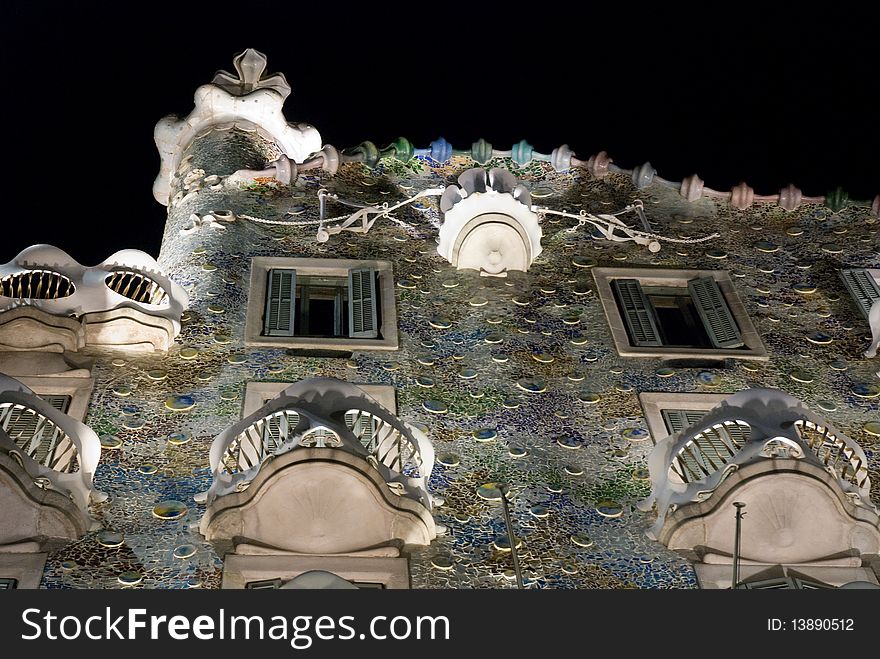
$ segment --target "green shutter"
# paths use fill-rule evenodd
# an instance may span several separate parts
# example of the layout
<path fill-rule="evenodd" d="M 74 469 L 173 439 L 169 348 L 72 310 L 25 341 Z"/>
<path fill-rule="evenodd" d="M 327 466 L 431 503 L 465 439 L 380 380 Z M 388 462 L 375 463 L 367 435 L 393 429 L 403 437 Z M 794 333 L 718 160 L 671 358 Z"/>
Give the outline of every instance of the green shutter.
<path fill-rule="evenodd" d="M 20 449 L 40 464 L 47 464 L 47 457 L 52 453 L 59 441 L 64 435 L 62 430 L 52 422 L 48 420 L 41 422 L 41 416 L 20 405 L 14 405 L 6 408 L 2 421 L 3 428 Z M 39 396 L 54 408 L 66 414 L 72 397 L 64 395 L 47 395 Z M 52 434 L 45 435 L 48 429 Z"/>
<path fill-rule="evenodd" d="M 40 395 L 39 397 L 49 403 L 53 407 L 59 411 L 66 414 L 68 410 L 71 401 L 71 397 L 66 395 Z"/>
<path fill-rule="evenodd" d="M 638 280 L 634 279 L 613 279 L 612 287 L 623 312 L 623 317 L 629 330 L 630 336 L 634 345 L 638 347 L 660 346 L 662 345 L 652 304 L 644 293 Z"/>
<path fill-rule="evenodd" d="M 353 269 L 349 271 L 349 337 L 354 338 L 378 338 L 376 283 L 376 271 L 370 267 L 362 269 Z"/>
<path fill-rule="evenodd" d="M 266 580 L 247 582 L 244 589 L 280 589 L 283 584 L 282 579 L 269 579 Z"/>
<path fill-rule="evenodd" d="M 17 589 L 18 580 L 11 578 L 0 578 L 0 590 L 6 590 Z"/>
<path fill-rule="evenodd" d="M 263 442 L 266 453 L 271 454 L 280 446 L 283 440 L 281 427 L 283 415 L 274 415 L 265 420 L 263 431 Z"/>
<path fill-rule="evenodd" d="M 839 271 L 845 285 L 864 317 L 868 320 L 870 310 L 872 306 L 880 297 L 880 288 L 869 271 L 865 269 L 848 269 Z"/>
<path fill-rule="evenodd" d="M 264 320 L 264 336 L 294 336 L 295 310 L 296 271 L 292 269 L 269 269 L 266 297 L 266 306 Z"/>
<path fill-rule="evenodd" d="M 299 421 L 299 415 L 295 412 L 289 411 L 285 411 L 279 414 L 274 414 L 264 421 L 263 432 L 263 443 L 267 454 L 275 453 L 273 452 L 290 437 L 292 428 L 295 428 Z"/>
<path fill-rule="evenodd" d="M 705 416 L 706 412 L 694 410 L 670 409 L 662 409 L 661 413 L 667 429 L 671 436 L 691 426 Z"/>
<path fill-rule="evenodd" d="M 364 447 L 368 448 L 373 440 L 376 429 L 376 421 L 373 416 L 366 412 L 356 410 L 352 410 L 346 413 L 345 418 L 346 424 Z"/>
<path fill-rule="evenodd" d="M 678 472 L 685 481 L 701 480 L 705 474 L 711 473 L 727 464 L 748 439 L 748 428 L 737 424 L 724 424 L 721 428 L 706 428 L 694 442 L 684 451 L 677 456 L 675 465 Z M 668 431 L 671 435 L 686 429 L 699 422 L 708 412 L 699 410 L 663 409 L 661 413 Z"/>
<path fill-rule="evenodd" d="M 699 277 L 688 282 L 688 287 L 693 301 L 710 339 L 715 348 L 735 348 L 742 347 L 744 343 L 732 314 L 714 278 L 710 277 Z"/>

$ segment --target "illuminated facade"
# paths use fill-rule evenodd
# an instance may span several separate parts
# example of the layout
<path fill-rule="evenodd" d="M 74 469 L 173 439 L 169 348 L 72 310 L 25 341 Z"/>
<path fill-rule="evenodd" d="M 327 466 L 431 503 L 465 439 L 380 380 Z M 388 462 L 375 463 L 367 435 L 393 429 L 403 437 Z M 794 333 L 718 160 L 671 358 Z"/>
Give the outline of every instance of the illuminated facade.
<path fill-rule="evenodd" d="M 739 578 L 748 587 L 876 586 L 880 572 L 880 377 L 876 351 L 880 335 L 880 202 L 851 202 L 840 193 L 808 198 L 793 186 L 764 198 L 743 183 L 729 192 L 713 192 L 697 176 L 666 182 L 648 163 L 628 171 L 615 166 L 604 152 L 582 161 L 564 145 L 542 155 L 524 141 L 503 152 L 482 140 L 460 151 L 441 138 L 420 150 L 401 137 L 383 150 L 368 142 L 343 151 L 323 143 L 316 128 L 287 120 L 281 109 L 291 90 L 283 75 L 267 73 L 265 57 L 250 49 L 197 91 L 191 115 L 161 119 L 155 131 L 162 164 L 152 192 L 169 212 L 158 260 L 129 249 L 87 268 L 53 246 L 32 246 L 0 270 L 0 543 L 0 580 L 18 587 L 237 588 L 336 584 L 393 588 L 516 587 L 513 544 L 528 588 L 727 588 L 733 579 L 734 501 L 744 502 Z M 515 541 L 508 536 L 500 499 L 506 486 Z M 339 579 L 301 575 L 318 570 Z"/>

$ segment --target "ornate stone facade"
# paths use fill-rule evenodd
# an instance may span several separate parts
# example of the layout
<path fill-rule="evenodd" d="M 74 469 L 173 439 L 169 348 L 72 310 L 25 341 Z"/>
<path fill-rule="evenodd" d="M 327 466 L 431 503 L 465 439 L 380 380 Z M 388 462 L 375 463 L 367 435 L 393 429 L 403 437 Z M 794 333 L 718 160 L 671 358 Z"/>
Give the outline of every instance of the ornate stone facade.
<path fill-rule="evenodd" d="M 880 383 L 877 362 L 865 357 L 871 329 L 838 277 L 842 268 L 880 269 L 880 234 L 876 214 L 867 203 L 833 209 L 791 190 L 771 200 L 756 197 L 750 188 L 714 194 L 695 177 L 687 185 L 661 180 L 647 164 L 634 173 L 618 169 L 604 153 L 582 162 L 564 146 L 544 158 L 523 142 L 506 156 L 479 142 L 463 154 L 441 139 L 422 151 L 403 140 L 382 151 L 363 145 L 346 153 L 321 144 L 314 129 L 282 121 L 279 79 L 260 88 L 261 67 L 242 59 L 241 84 L 226 78 L 200 89 L 198 98 L 223 98 L 225 113 L 175 128 L 166 120 L 156 132 L 164 164 L 154 192 L 169 208 L 158 265 L 189 297 L 177 336 L 160 352 L 133 352 L 65 339 L 22 348 L 76 351 L 95 360 L 89 372 L 96 383 L 85 422 L 101 437 L 102 453 L 94 484 L 110 498 L 90 507 L 102 528 L 49 553 L 40 587 L 219 588 L 325 569 L 355 581 L 421 588 L 511 587 L 515 580 L 502 512 L 486 484 L 506 482 L 526 585 L 532 588 L 691 588 L 699 585 L 692 559 L 647 536 L 658 515 L 636 508 L 652 489 L 648 461 L 653 442 L 639 392 L 730 394 L 757 387 L 783 390 L 821 414 L 863 449 L 874 502 L 880 501 Z M 207 508 L 193 499 L 215 482 L 210 450 L 216 437 L 242 421 L 246 386 L 252 382 L 295 383 L 314 377 L 396 388 L 396 417 L 428 438 L 437 457 L 425 483 L 431 504 L 397 503 L 424 522 L 424 534 L 404 533 L 391 555 L 319 559 L 309 551 L 337 554 L 364 548 L 291 544 L 267 559 L 261 542 L 235 554 L 224 571 L 225 550 L 199 533 Z M 248 313 L 268 314 L 267 300 L 249 298 L 253 259 L 379 260 L 391 263 L 394 299 L 377 295 L 396 309 L 397 350 L 251 345 L 246 332 Z M 769 359 L 737 359 L 736 346 L 714 356 L 711 349 L 621 358 L 591 269 L 598 266 L 725 272 Z M 519 187 L 523 215 L 503 238 L 504 251 L 482 243 L 482 268 L 518 245 L 528 247 L 505 277 L 481 277 L 479 270 L 456 267 L 454 238 L 443 241 L 444 211 L 433 192 L 389 214 L 383 209 L 460 182 L 460 174 L 476 168 L 505 171 Z M 364 456 L 345 455 L 336 467 L 369 492 L 384 480 Z M 324 448 L 305 447 L 274 458 L 280 470 L 318 459 Z M 361 231 L 328 231 L 366 205 Z M 278 111 L 267 118 L 242 109 L 265 96 Z M 613 215 L 638 201 L 643 202 L 645 223 Z M 321 282 L 351 307 L 350 283 Z M 644 295 L 656 300 L 686 296 L 645 284 Z M 70 318 L 54 317 L 62 336 L 77 334 Z M 397 494 L 384 492 L 384 509 L 393 519 Z M 304 309 L 291 294 L 285 299 L 299 323 Z M 17 310 L 0 314 L 0 326 L 17 320 Z M 338 333 L 352 323 L 337 308 Z M 860 566 L 870 573 L 877 558 L 865 555 Z M 734 510 L 722 505 L 725 532 Z"/>

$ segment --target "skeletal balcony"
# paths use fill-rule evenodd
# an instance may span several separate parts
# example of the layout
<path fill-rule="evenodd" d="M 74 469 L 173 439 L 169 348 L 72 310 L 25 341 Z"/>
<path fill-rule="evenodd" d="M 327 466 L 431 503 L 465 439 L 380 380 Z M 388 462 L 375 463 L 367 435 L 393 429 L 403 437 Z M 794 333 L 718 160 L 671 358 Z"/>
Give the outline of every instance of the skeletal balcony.
<path fill-rule="evenodd" d="M 196 498 L 208 505 L 200 529 L 209 540 L 272 548 L 277 551 L 307 554 L 345 554 L 398 544 L 428 544 L 437 532 L 431 513 L 432 499 L 426 487 L 433 465 L 435 451 L 423 432 L 396 417 L 357 386 L 330 378 L 315 378 L 297 382 L 251 415 L 220 433 L 213 441 L 209 456 L 214 479 L 210 489 Z"/>
<path fill-rule="evenodd" d="M 656 503 L 658 517 L 649 534 L 667 546 L 696 556 L 702 564 L 728 564 L 732 561 L 734 533 L 733 501 L 745 503 L 749 516 L 743 526 L 742 559 L 751 565 L 820 566 L 824 569 L 836 568 L 861 569 L 862 556 L 876 554 L 880 548 L 880 517 L 871 500 L 867 458 L 860 446 L 796 399 L 779 390 L 751 389 L 734 394 L 689 426 L 659 442 L 648 459 L 653 488 L 650 497 L 639 506 L 647 511 Z M 821 579 L 838 579 L 825 573 Z M 854 578 L 838 578 L 840 584 Z"/>
<path fill-rule="evenodd" d="M 180 318 L 189 301 L 185 291 L 161 272 L 157 263 L 145 253 L 135 250 L 121 250 L 94 267 L 82 266 L 60 249 L 47 245 L 35 245 L 23 251 L 10 262 L 0 267 L 0 348 L 7 350 L 24 350 L 75 351 L 86 346 L 114 347 L 136 350 L 167 350 L 180 330 Z"/>
<path fill-rule="evenodd" d="M 93 480 L 101 452 L 100 440 L 91 429 L 53 406 L 51 402 L 39 397 L 18 381 L 0 374 L 0 503 L 4 512 L 0 524 L 0 547 L 36 543 L 42 549 L 78 539 L 87 531 L 97 527 L 88 510 L 89 503 L 105 500 L 107 496 L 95 490 Z"/>

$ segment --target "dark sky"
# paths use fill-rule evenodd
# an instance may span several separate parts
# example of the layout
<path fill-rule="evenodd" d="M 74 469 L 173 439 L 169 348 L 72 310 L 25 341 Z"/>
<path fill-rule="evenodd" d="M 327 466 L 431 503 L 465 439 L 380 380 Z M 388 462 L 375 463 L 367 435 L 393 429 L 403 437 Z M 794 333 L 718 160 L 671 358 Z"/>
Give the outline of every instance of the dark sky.
<path fill-rule="evenodd" d="M 880 191 L 880 50 L 877 45 L 878 15 L 854 15 L 827 5 L 816 15 L 800 8 L 781 12 L 682 5 L 671 2 L 648 16 L 633 3 L 581 3 L 571 8 L 558 3 L 413 3 L 398 9 L 386 3 L 361 4 L 355 13 L 339 2 L 239 2 L 237 10 L 222 10 L 223 3 L 150 3 L 138 12 L 70 2 L 63 9 L 7 0 L 2 11 L 0 42 L 5 77 L 2 110 L 5 129 L 4 235 L 0 243 L 0 264 L 31 243 L 52 242 L 85 264 L 97 263 L 116 250 L 132 246 L 157 255 L 165 210 L 152 199 L 151 186 L 159 166 L 151 130 L 161 116 L 191 111 L 193 91 L 221 68 L 232 70 L 231 56 L 249 46 L 268 54 L 270 71 L 283 71 L 294 90 L 285 105 L 286 118 L 316 125 L 325 143 L 347 148 L 368 139 L 382 146 L 401 134 L 421 148 L 441 134 L 457 147 L 467 147 L 480 136 L 505 150 L 524 137 L 543 153 L 565 142 L 584 158 L 603 149 L 627 169 L 649 160 L 663 177 L 674 181 L 697 171 L 709 187 L 725 190 L 745 179 L 759 194 L 771 194 L 792 181 L 811 196 L 841 185 L 853 199 L 870 199 Z"/>

